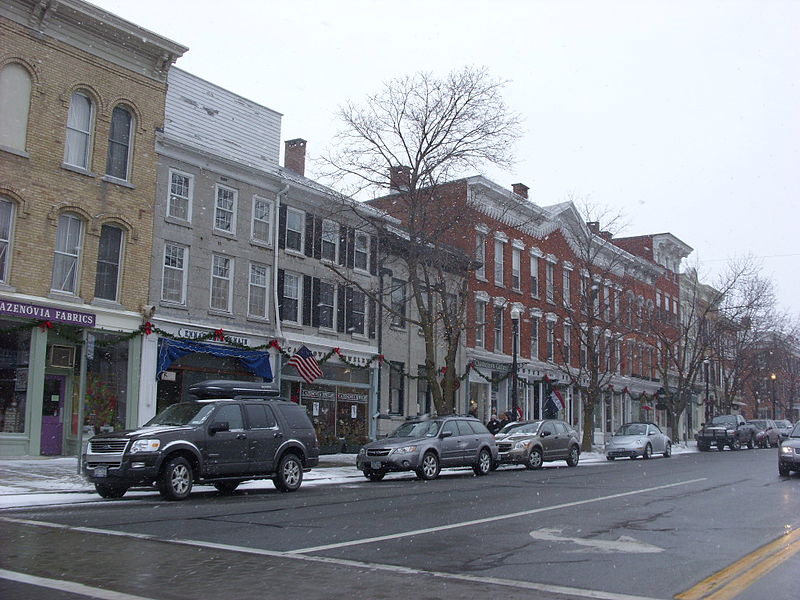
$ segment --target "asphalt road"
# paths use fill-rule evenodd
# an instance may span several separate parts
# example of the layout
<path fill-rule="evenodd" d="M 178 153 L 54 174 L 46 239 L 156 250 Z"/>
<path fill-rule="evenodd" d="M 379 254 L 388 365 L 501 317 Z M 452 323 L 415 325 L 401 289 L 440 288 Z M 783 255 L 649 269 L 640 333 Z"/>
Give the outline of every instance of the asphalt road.
<path fill-rule="evenodd" d="M 641 461 L 623 460 L 574 468 L 549 466 L 537 472 L 507 467 L 480 478 L 465 470 L 427 483 L 409 478 L 313 487 L 288 495 L 266 489 L 224 497 L 212 491 L 194 493 L 187 501 L 169 504 L 155 495 L 98 503 L 0 512 L 0 598 L 87 598 L 175 600 L 224 597 L 229 600 L 275 598 L 434 599 L 496 597 L 507 599 L 605 598 L 614 600 L 683 598 L 796 599 L 796 574 L 800 568 L 800 534 L 790 533 L 800 528 L 800 475 L 782 478 L 777 475 L 776 450 L 698 453 Z M 41 578 L 26 581 L 19 574 Z"/>

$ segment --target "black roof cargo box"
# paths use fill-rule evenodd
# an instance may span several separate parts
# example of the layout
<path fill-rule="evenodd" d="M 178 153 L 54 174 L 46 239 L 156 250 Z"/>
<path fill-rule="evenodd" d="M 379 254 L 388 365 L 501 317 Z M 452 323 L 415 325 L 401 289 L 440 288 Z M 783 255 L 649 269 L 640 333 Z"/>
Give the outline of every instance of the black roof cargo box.
<path fill-rule="evenodd" d="M 279 392 L 273 383 L 229 380 L 204 380 L 190 386 L 188 390 L 190 394 L 202 399 L 225 398 L 233 398 L 241 396 L 252 397 L 275 397 L 279 396 Z"/>

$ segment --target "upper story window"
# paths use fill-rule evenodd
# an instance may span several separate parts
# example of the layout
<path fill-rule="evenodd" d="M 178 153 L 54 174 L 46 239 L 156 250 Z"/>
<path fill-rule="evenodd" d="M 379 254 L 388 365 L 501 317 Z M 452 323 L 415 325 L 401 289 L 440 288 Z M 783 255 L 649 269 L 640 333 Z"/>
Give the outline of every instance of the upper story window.
<path fill-rule="evenodd" d="M 530 353 L 532 359 L 539 359 L 539 335 L 540 319 L 537 315 L 530 318 L 531 324 Z"/>
<path fill-rule="evenodd" d="M 122 228 L 109 224 L 102 225 L 99 244 L 95 285 L 95 297 L 108 300 L 117 301 L 119 297 L 119 290 L 123 243 L 124 236 Z"/>
<path fill-rule="evenodd" d="M 546 264 L 546 301 L 552 303 L 555 301 L 554 288 L 554 265 L 548 261 Z"/>
<path fill-rule="evenodd" d="M 478 300 L 475 305 L 475 348 L 485 348 L 486 313 L 487 302 Z"/>
<path fill-rule="evenodd" d="M 352 289 L 352 302 L 350 326 L 350 333 L 361 335 L 365 335 L 366 315 L 366 296 L 363 291 Z"/>
<path fill-rule="evenodd" d="M 554 359 L 555 331 L 555 322 L 550 320 L 546 321 L 546 360 L 552 362 Z"/>
<path fill-rule="evenodd" d="M 369 246 L 369 236 L 365 233 L 356 233 L 355 237 L 354 254 L 354 268 L 366 271 L 368 270 Z"/>
<path fill-rule="evenodd" d="M 317 313 L 318 325 L 320 328 L 333 329 L 335 325 L 335 314 L 336 310 L 335 301 L 335 286 L 332 282 L 319 281 L 319 289 L 316 307 Z"/>
<path fill-rule="evenodd" d="M 571 366 L 571 326 L 565 323 L 563 326 L 563 344 L 562 349 L 563 357 L 563 363 L 567 366 Z"/>
<path fill-rule="evenodd" d="M 531 256 L 530 261 L 531 292 L 532 296 L 535 298 L 539 298 L 540 294 L 539 289 L 539 261 L 537 256 Z"/>
<path fill-rule="evenodd" d="M 390 324 L 394 327 L 405 327 L 406 307 L 406 282 L 399 279 L 392 279 L 391 298 L 391 307 Z"/>
<path fill-rule="evenodd" d="M 339 232 L 339 224 L 331 220 L 325 219 L 322 223 L 321 239 L 320 258 L 334 262 L 338 261 L 338 247 L 340 235 Z"/>
<path fill-rule="evenodd" d="M 512 248 L 512 288 L 515 290 L 520 290 L 521 282 L 521 251 L 517 248 Z"/>
<path fill-rule="evenodd" d="M 210 306 L 212 309 L 230 312 L 232 299 L 233 263 L 233 259 L 229 257 L 214 254 L 212 260 Z"/>
<path fill-rule="evenodd" d="M 570 270 L 564 268 L 562 274 L 563 282 L 563 286 L 562 290 L 563 298 L 564 305 L 568 307 L 571 303 L 571 296 L 570 292 L 571 280 Z"/>
<path fill-rule="evenodd" d="M 253 203 L 251 235 L 253 240 L 259 242 L 270 245 L 272 241 L 272 225 L 273 201 L 257 196 L 253 196 Z"/>
<path fill-rule="evenodd" d="M 476 232 L 476 244 L 475 259 L 478 264 L 476 271 L 476 276 L 481 279 L 486 279 L 486 268 L 485 264 L 486 260 L 486 235 L 481 232 Z"/>
<path fill-rule="evenodd" d="M 216 189 L 216 195 L 214 229 L 228 233 L 235 234 L 236 230 L 236 215 L 238 192 L 232 188 L 217 184 Z"/>
<path fill-rule="evenodd" d="M 83 229 L 83 221 L 76 215 L 69 213 L 64 213 L 59 218 L 57 231 L 52 283 L 52 290 L 76 294 L 79 278 L 80 254 L 82 245 Z"/>
<path fill-rule="evenodd" d="M 191 221 L 191 214 L 193 191 L 193 176 L 179 171 L 170 170 L 170 184 L 167 208 L 167 216 L 185 221 Z"/>
<path fill-rule="evenodd" d="M 65 154 L 64 160 L 65 164 L 79 167 L 83 169 L 89 169 L 94 116 L 94 108 L 91 100 L 84 92 L 76 91 L 71 96 L 67 120 Z"/>
<path fill-rule="evenodd" d="M 185 305 L 186 278 L 186 269 L 188 265 L 188 249 L 184 247 L 170 242 L 165 242 L 164 257 L 162 280 L 162 290 L 161 299 L 168 302 L 172 302 Z"/>
<path fill-rule="evenodd" d="M 134 121 L 132 114 L 129 110 L 121 106 L 113 108 L 109 138 L 106 174 L 117 179 L 129 180 L 132 138 Z"/>
<path fill-rule="evenodd" d="M 280 308 L 281 320 L 299 324 L 300 320 L 300 313 L 301 291 L 302 279 L 300 275 L 293 273 L 285 272 L 283 276 L 283 294 Z"/>
<path fill-rule="evenodd" d="M 499 286 L 504 286 L 504 243 L 500 240 L 495 240 L 494 265 L 494 283 Z"/>
<path fill-rule="evenodd" d="M 7 282 L 9 277 L 9 262 L 11 254 L 10 250 L 15 208 L 14 203 L 0 196 L 0 282 Z"/>
<path fill-rule="evenodd" d="M 286 249 L 294 250 L 298 252 L 303 252 L 303 248 L 305 225 L 305 214 L 303 211 L 288 207 L 286 218 Z"/>
<path fill-rule="evenodd" d="M 494 352 L 502 352 L 503 344 L 503 309 L 499 306 L 494 306 Z"/>
<path fill-rule="evenodd" d="M 0 146 L 24 152 L 26 148 L 27 133 L 32 84 L 29 72 L 18 63 L 9 63 L 0 70 L 0 122 Z"/>
<path fill-rule="evenodd" d="M 269 299 L 268 291 L 271 287 L 270 276 L 270 267 L 266 265 L 257 263 L 250 263 L 248 299 L 248 315 L 262 319 L 268 319 Z"/>

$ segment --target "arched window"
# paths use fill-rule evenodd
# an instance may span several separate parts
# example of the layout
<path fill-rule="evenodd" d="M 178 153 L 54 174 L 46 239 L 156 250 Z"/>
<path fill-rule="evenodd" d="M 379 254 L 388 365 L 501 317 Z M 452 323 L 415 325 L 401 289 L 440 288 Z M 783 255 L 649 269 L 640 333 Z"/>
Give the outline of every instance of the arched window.
<path fill-rule="evenodd" d="M 79 279 L 78 274 L 83 233 L 83 222 L 76 214 L 64 213 L 59 217 L 54 258 L 52 289 L 57 291 L 76 294 Z"/>
<path fill-rule="evenodd" d="M 17 63 L 9 63 L 0 70 L 0 146 L 25 152 L 32 83 L 30 75 L 27 70 Z"/>
<path fill-rule="evenodd" d="M 11 239 L 13 231 L 13 223 L 15 208 L 14 203 L 4 197 L 0 196 L 0 282 L 7 283 L 9 276 L 9 261 L 11 254 Z"/>
<path fill-rule="evenodd" d="M 130 168 L 130 162 L 133 126 L 133 117 L 131 112 L 123 106 L 118 106 L 113 109 L 110 129 L 108 151 L 106 174 L 117 179 L 128 180 Z"/>
<path fill-rule="evenodd" d="M 92 102 L 85 93 L 78 91 L 71 95 L 67 124 L 67 130 L 64 162 L 69 165 L 75 166 L 85 169 L 89 169 L 94 110 Z"/>
<path fill-rule="evenodd" d="M 95 286 L 95 298 L 118 301 L 120 275 L 122 258 L 123 238 L 123 231 L 120 227 L 109 224 L 102 225 L 99 244 Z"/>

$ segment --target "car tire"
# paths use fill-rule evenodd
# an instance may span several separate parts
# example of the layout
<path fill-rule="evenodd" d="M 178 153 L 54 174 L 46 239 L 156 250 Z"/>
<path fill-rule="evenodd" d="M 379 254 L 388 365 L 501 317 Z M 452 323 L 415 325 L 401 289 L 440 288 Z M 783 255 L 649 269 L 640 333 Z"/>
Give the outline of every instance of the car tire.
<path fill-rule="evenodd" d="M 177 501 L 185 499 L 190 494 L 193 483 L 193 475 L 192 468 L 188 460 L 179 456 L 171 459 L 164 466 L 158 481 L 158 486 L 159 492 L 163 498 L 172 501 Z"/>
<path fill-rule="evenodd" d="M 418 478 L 424 480 L 432 480 L 439 476 L 440 466 L 439 460 L 435 453 L 429 451 L 424 454 L 422 460 L 421 467 L 415 471 Z"/>
<path fill-rule="evenodd" d="M 783 462 L 779 461 L 778 466 L 779 475 L 784 477 L 788 477 L 791 473 L 791 469 L 786 465 Z"/>
<path fill-rule="evenodd" d="M 667 458 L 671 457 L 672 453 L 672 446 L 670 442 L 667 442 L 665 448 L 663 455 L 666 459 Z"/>
<path fill-rule="evenodd" d="M 740 450 L 741 448 L 741 442 L 738 438 L 734 438 L 734 440 L 730 442 L 729 446 L 731 450 L 736 451 Z"/>
<path fill-rule="evenodd" d="M 369 481 L 374 482 L 378 482 L 384 479 L 386 473 L 385 472 L 369 470 L 365 470 L 364 475 Z"/>
<path fill-rule="evenodd" d="M 702 444 L 698 443 L 697 447 L 699 451 L 704 452 L 706 452 L 710 450 L 710 446 L 705 444 Z"/>
<path fill-rule="evenodd" d="M 221 494 L 228 495 L 232 493 L 237 489 L 241 482 L 237 481 L 222 481 L 214 484 L 215 489 Z"/>
<path fill-rule="evenodd" d="M 609 461 L 614 461 L 616 457 L 610 456 L 606 456 L 606 459 Z"/>
<path fill-rule="evenodd" d="M 98 483 L 94 485 L 96 491 L 102 498 L 111 499 L 116 499 L 124 496 L 128 489 L 127 487 L 121 486 L 117 486 L 106 484 Z"/>
<path fill-rule="evenodd" d="M 491 470 L 492 463 L 493 461 L 490 452 L 485 448 L 480 450 L 477 458 L 477 462 L 473 465 L 473 470 L 476 476 L 481 476 L 488 474 Z"/>
<path fill-rule="evenodd" d="M 529 454 L 528 459 L 525 465 L 527 469 L 534 470 L 542 468 L 543 464 L 543 456 L 541 448 L 533 447 Z"/>
<path fill-rule="evenodd" d="M 568 456 L 566 460 L 568 466 L 573 467 L 577 466 L 579 462 L 580 452 L 578 446 L 572 445 L 570 448 Z"/>
<path fill-rule="evenodd" d="M 751 435 L 747 443 L 747 448 L 752 450 L 755 446 L 755 441 L 753 436 Z"/>
<path fill-rule="evenodd" d="M 645 461 L 651 458 L 652 454 L 652 446 L 648 443 L 645 447 L 642 457 Z"/>
<path fill-rule="evenodd" d="M 291 452 L 283 455 L 279 463 L 278 468 L 273 480 L 275 487 L 282 492 L 292 492 L 296 491 L 300 488 L 303 477 L 303 468 L 299 457 L 295 454 Z"/>

